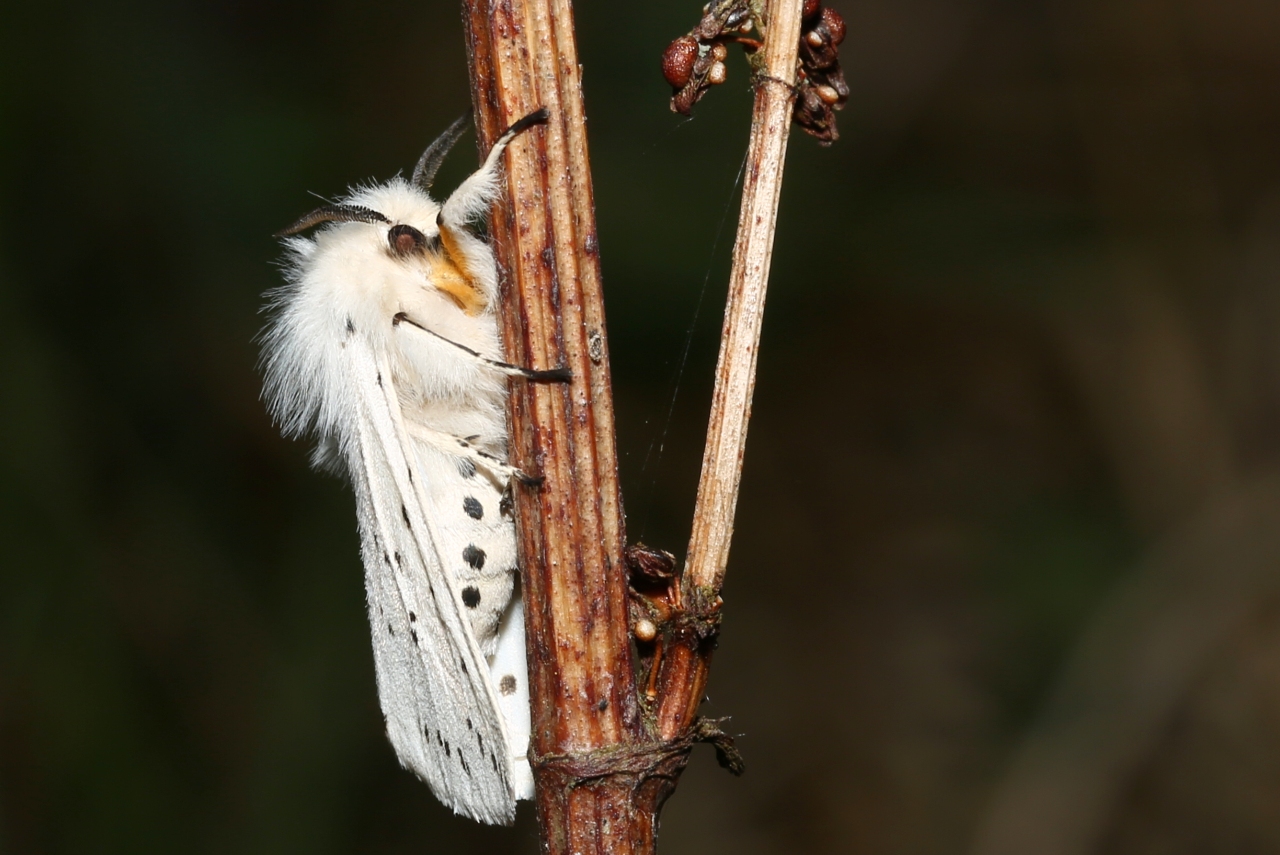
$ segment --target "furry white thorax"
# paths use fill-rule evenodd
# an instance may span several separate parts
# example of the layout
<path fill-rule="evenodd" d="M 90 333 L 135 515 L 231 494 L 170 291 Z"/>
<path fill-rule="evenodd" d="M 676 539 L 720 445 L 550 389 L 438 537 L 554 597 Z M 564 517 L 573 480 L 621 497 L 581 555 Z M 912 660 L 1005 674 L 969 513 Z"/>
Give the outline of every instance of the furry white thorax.
<path fill-rule="evenodd" d="M 271 296 L 280 316 L 267 335 L 267 397 L 286 434 L 294 437 L 313 428 L 323 437 L 349 438 L 353 403 L 345 397 L 343 342 L 349 320 L 377 351 L 389 353 L 402 406 L 417 412 L 436 429 L 462 437 L 478 435 L 487 442 L 505 433 L 503 403 L 505 379 L 440 338 L 456 342 L 493 359 L 501 359 L 496 317 L 491 311 L 469 318 L 453 301 L 430 285 L 427 257 L 404 260 L 393 257 L 387 248 L 387 224 L 356 222 L 324 226 L 313 239 L 294 237 L 285 242 L 291 259 L 285 275 L 290 284 Z M 399 177 L 385 184 L 358 188 L 342 201 L 379 211 L 395 224 L 413 225 L 430 240 L 439 236 L 436 220 L 441 206 Z M 477 275 L 474 280 L 492 307 L 497 285 L 492 256 L 483 243 L 473 237 Z M 400 336 L 388 319 L 401 311 L 415 319 L 429 319 L 434 336 Z M 488 453 L 504 454 L 505 449 L 494 445 Z"/>
<path fill-rule="evenodd" d="M 287 238 L 286 284 L 270 295 L 271 322 L 264 333 L 265 398 L 286 436 L 314 433 L 320 441 L 316 460 L 347 472 L 356 495 L 378 687 L 389 737 L 403 765 L 415 772 L 454 810 L 488 822 L 510 822 L 517 798 L 530 798 L 528 692 L 513 520 L 503 496 L 513 471 L 506 462 L 505 373 L 489 361 L 502 359 L 494 306 L 497 288 L 496 264 L 488 246 L 465 227 L 493 200 L 500 153 L 514 133 L 496 143 L 486 162 L 441 205 L 403 179 L 355 189 L 335 207 L 346 209 L 346 220 L 333 216 L 311 237 Z M 455 263 L 479 297 L 471 313 L 432 281 L 445 247 L 438 222 L 448 229 Z M 425 241 L 417 252 L 395 252 L 392 228 L 411 225 Z"/>

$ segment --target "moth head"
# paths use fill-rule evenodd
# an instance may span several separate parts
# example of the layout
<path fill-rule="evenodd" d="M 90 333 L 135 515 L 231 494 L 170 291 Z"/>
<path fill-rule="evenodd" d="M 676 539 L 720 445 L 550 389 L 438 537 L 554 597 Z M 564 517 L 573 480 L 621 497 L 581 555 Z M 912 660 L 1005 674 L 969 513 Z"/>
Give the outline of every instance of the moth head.
<path fill-rule="evenodd" d="M 277 233 L 277 238 L 294 235 L 313 227 L 330 222 L 360 222 L 372 224 L 386 224 L 391 227 L 387 230 L 387 250 L 395 258 L 402 259 L 424 254 L 439 241 L 438 234 L 428 235 L 408 224 L 395 224 L 383 214 L 368 207 L 350 204 L 325 205 L 305 215 L 285 229 Z"/>

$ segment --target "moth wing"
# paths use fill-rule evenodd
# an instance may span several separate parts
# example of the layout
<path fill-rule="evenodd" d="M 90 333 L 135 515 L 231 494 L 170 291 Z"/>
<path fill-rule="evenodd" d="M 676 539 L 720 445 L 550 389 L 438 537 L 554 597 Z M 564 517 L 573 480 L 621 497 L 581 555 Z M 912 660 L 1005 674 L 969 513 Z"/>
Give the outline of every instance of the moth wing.
<path fill-rule="evenodd" d="M 423 474 L 411 456 L 389 368 L 359 336 L 348 336 L 347 347 L 356 407 L 349 466 L 356 493 L 378 688 L 389 738 L 402 764 L 427 782 L 437 797 L 456 812 L 484 822 L 508 824 L 515 812 L 509 739 L 486 663 L 462 610 L 455 582 L 445 571 L 438 546 L 442 540 L 422 496 Z"/>

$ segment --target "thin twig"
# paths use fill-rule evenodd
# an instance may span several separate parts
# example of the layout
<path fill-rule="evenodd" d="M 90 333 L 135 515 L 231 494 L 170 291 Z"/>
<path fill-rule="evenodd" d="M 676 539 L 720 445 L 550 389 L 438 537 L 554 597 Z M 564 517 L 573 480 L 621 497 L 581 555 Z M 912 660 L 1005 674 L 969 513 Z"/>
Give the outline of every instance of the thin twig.
<path fill-rule="evenodd" d="M 767 6 L 761 66 L 757 74 L 751 138 L 712 406 L 691 537 L 683 577 L 685 608 L 708 613 L 718 610 L 718 597 L 725 575 L 737 501 L 756 370 L 756 363 L 788 136 L 791 127 L 802 0 L 770 0 Z M 663 658 L 659 689 L 662 701 L 657 721 L 662 738 L 670 739 L 685 731 L 694 720 L 702 695 L 710 653 L 705 644 L 677 646 Z"/>
<path fill-rule="evenodd" d="M 685 575 L 690 585 L 720 589 L 726 571 L 756 372 L 756 362 L 794 99 L 793 85 L 800 28 L 801 0 L 773 0 L 769 6 L 769 31 L 765 41 L 763 74 L 758 77 L 749 152 L 714 394 Z"/>

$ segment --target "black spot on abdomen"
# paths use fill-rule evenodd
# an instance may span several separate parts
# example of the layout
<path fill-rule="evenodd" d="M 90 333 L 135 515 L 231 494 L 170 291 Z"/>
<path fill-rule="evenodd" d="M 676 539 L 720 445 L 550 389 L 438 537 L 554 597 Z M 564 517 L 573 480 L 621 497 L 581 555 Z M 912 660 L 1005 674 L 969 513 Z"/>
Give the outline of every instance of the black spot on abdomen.
<path fill-rule="evenodd" d="M 461 595 L 464 605 L 471 609 L 477 608 L 481 601 L 481 594 L 479 590 L 476 586 L 466 586 L 462 591 Z"/>
<path fill-rule="evenodd" d="M 486 554 L 483 549 L 478 548 L 474 544 L 470 544 L 463 550 L 462 557 L 465 563 L 476 570 L 481 570 L 484 566 Z"/>
<path fill-rule="evenodd" d="M 473 519 L 478 520 L 482 519 L 484 514 L 483 506 L 478 500 L 473 497 L 466 497 L 463 501 L 463 509 L 466 514 Z"/>

